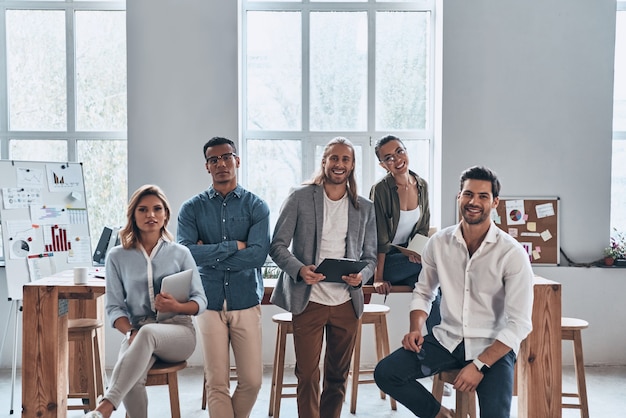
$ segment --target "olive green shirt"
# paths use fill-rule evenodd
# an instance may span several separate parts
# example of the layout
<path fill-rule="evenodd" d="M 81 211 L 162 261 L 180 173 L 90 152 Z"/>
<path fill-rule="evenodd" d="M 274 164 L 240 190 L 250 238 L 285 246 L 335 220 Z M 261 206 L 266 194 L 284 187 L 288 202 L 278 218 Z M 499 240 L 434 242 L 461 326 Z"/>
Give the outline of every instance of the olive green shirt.
<path fill-rule="evenodd" d="M 385 177 L 372 186 L 370 193 L 370 199 L 374 202 L 378 239 L 377 253 L 386 253 L 390 252 L 392 241 L 396 233 L 400 215 L 400 205 L 396 182 L 393 176 L 388 173 Z M 410 239 L 418 233 L 428 237 L 430 218 L 430 214 L 427 182 L 409 169 L 409 173 L 416 179 L 418 191 L 418 205 L 420 209 L 420 217 L 418 221 L 415 225 L 410 235 Z"/>

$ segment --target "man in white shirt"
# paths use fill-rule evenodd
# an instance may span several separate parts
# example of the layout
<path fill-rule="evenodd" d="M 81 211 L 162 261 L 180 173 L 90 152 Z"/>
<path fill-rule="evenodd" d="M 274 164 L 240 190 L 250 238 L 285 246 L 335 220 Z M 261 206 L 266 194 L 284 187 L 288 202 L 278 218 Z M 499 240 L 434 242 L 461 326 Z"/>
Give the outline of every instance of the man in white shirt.
<path fill-rule="evenodd" d="M 499 203 L 500 184 L 494 172 L 484 167 L 471 167 L 462 173 L 460 180 L 461 188 L 457 198 L 462 221 L 442 230 L 429 239 L 422 256 L 422 270 L 413 294 L 410 310 L 410 332 L 404 336 L 401 347 L 379 363 L 375 371 L 375 381 L 381 389 L 403 404 L 417 416 L 430 418 L 453 417 L 453 412 L 440 404 L 425 387 L 415 380 L 446 370 L 461 369 L 454 383 L 455 389 L 463 391 L 477 390 L 481 417 L 496 418 L 509 417 L 512 396 L 514 363 L 521 342 L 532 329 L 533 274 L 528 254 L 521 245 L 492 222 L 489 214 Z M 424 325 L 439 286 L 442 292 L 441 309 L 441 324 L 434 327 L 431 334 L 423 335 Z"/>

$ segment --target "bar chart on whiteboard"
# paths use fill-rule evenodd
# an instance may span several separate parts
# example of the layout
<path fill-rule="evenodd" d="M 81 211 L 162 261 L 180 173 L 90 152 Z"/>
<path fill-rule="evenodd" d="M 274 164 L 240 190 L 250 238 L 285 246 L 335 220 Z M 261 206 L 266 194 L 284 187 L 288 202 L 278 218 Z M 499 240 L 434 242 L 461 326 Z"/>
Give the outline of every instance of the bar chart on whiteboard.
<path fill-rule="evenodd" d="M 61 227 L 57 225 L 51 225 L 44 227 L 44 251 L 47 252 L 70 251 L 72 246 L 71 242 L 68 239 L 68 232 L 66 228 Z"/>

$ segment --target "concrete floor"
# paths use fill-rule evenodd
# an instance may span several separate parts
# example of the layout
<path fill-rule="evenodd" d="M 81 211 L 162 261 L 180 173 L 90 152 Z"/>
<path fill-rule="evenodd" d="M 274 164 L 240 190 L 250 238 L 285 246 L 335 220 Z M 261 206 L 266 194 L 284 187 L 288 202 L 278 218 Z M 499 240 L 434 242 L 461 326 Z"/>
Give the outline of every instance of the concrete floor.
<path fill-rule="evenodd" d="M 626 366 L 586 367 L 587 385 L 591 417 L 606 418 L 619 418 L 625 416 L 626 406 Z M 406 418 L 414 416 L 400 404 L 397 411 L 391 411 L 388 400 L 381 400 L 374 384 L 364 384 L 359 386 L 359 392 L 356 415 L 349 412 L 349 395 L 344 406 L 341 417 L 375 418 Z M 202 383 L 202 371 L 200 367 L 190 367 L 179 373 L 181 413 L 183 418 L 206 418 L 209 414 L 201 409 Z M 11 369 L 0 369 L 0 418 L 20 417 L 21 407 L 21 391 L 19 371 L 16 382 L 16 391 L 13 404 L 14 414 L 9 414 L 11 403 Z M 169 418 L 169 399 L 167 389 L 163 387 L 148 387 L 148 393 L 150 405 L 149 416 L 156 418 Z M 264 376 L 263 385 L 251 418 L 268 417 L 269 392 L 271 384 L 271 372 L 268 367 Z M 284 418 L 297 418 L 296 399 L 288 398 L 282 400 L 280 416 Z M 574 372 L 572 367 L 564 367 L 564 389 L 571 392 L 575 386 Z M 564 410 L 563 418 L 581 417 L 577 410 Z M 454 396 L 444 398 L 444 406 L 454 406 Z M 83 414 L 75 410 L 68 413 L 68 418 L 80 418 Z M 517 403 L 514 397 L 511 417 L 517 417 Z M 286 380 L 293 376 L 293 369 L 287 369 Z M 121 418 L 125 416 L 121 409 L 113 416 Z M 430 380 L 421 382 L 430 387 Z M 536 418 L 551 418 L 549 417 L 532 417 Z"/>

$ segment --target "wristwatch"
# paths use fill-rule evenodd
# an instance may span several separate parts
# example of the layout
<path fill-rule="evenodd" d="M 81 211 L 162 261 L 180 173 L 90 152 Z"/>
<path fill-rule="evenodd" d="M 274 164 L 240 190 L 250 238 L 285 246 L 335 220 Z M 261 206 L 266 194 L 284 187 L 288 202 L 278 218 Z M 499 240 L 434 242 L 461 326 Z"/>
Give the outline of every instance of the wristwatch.
<path fill-rule="evenodd" d="M 135 331 L 138 329 L 133 328 L 129 329 L 126 333 L 126 338 L 129 340 L 131 338 L 133 331 Z"/>
<path fill-rule="evenodd" d="M 475 358 L 472 362 L 480 372 L 484 374 L 489 371 L 490 367 L 486 364 L 477 358 Z"/>

